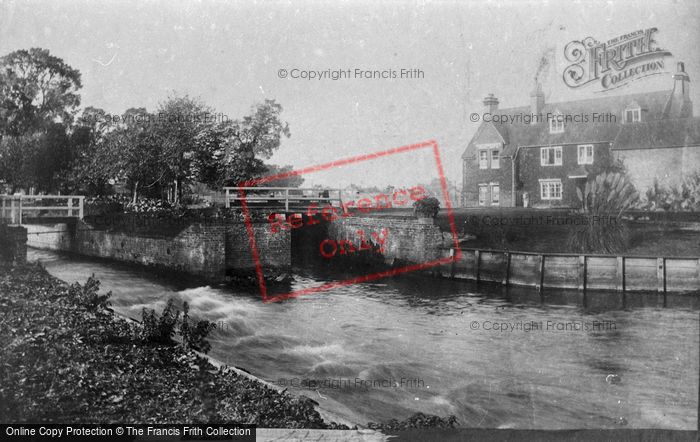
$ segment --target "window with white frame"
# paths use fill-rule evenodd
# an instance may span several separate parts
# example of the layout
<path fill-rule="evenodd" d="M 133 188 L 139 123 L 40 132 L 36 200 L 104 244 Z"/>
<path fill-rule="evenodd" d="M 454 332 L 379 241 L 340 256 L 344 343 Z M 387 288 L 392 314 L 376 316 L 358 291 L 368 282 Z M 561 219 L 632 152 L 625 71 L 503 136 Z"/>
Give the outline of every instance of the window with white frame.
<path fill-rule="evenodd" d="M 560 111 L 556 111 L 551 117 L 549 121 L 550 125 L 550 133 L 564 133 L 564 118 Z"/>
<path fill-rule="evenodd" d="M 492 149 L 491 152 L 491 168 L 494 169 L 499 169 L 500 167 L 500 151 L 497 149 Z"/>
<path fill-rule="evenodd" d="M 500 193 L 500 187 L 498 183 L 492 183 L 490 184 L 491 196 L 491 205 L 499 205 Z"/>
<path fill-rule="evenodd" d="M 478 202 L 480 206 L 482 206 L 486 205 L 488 190 L 488 186 L 485 184 L 480 184 L 478 187 Z"/>
<path fill-rule="evenodd" d="M 547 180 L 540 180 L 540 200 L 562 200 L 562 184 L 560 179 L 549 179 Z"/>
<path fill-rule="evenodd" d="M 625 109 L 625 123 L 632 123 L 641 121 L 641 109 L 639 105 L 635 103 L 633 103 Z"/>
<path fill-rule="evenodd" d="M 479 169 L 488 169 L 489 162 L 488 161 L 488 150 L 483 149 L 478 151 L 479 167 Z"/>
<path fill-rule="evenodd" d="M 558 166 L 562 165 L 562 146 L 552 146 L 550 147 L 544 147 L 540 148 L 541 160 L 541 166 Z"/>
<path fill-rule="evenodd" d="M 594 150 L 592 144 L 585 145 L 578 145 L 578 164 L 580 165 L 589 164 L 593 164 L 594 160 Z"/>

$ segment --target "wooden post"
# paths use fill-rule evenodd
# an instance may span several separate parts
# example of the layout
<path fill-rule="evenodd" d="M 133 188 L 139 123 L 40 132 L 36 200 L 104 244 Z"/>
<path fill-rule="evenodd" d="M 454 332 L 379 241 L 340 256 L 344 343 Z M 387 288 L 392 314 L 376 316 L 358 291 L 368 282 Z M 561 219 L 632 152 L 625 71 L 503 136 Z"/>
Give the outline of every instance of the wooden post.
<path fill-rule="evenodd" d="M 657 258 L 657 288 L 659 292 L 666 292 L 666 270 L 665 266 L 666 266 L 665 258 Z"/>
<path fill-rule="evenodd" d="M 18 224 L 21 225 L 22 223 L 22 196 L 19 196 L 18 211 Z"/>
<path fill-rule="evenodd" d="M 475 261 L 475 270 L 474 268 L 475 276 L 475 281 L 479 283 L 480 273 L 480 253 L 479 249 L 474 251 Z"/>
<path fill-rule="evenodd" d="M 288 212 L 289 210 L 289 188 L 285 188 L 285 212 Z"/>
<path fill-rule="evenodd" d="M 231 189 L 227 188 L 225 190 L 225 208 L 230 208 L 230 190 Z"/>
<path fill-rule="evenodd" d="M 585 255 L 580 255 L 579 258 L 578 268 L 579 274 L 579 290 L 586 291 L 587 274 L 586 263 L 587 263 Z"/>
<path fill-rule="evenodd" d="M 509 252 L 505 252 L 505 268 L 504 277 L 502 281 L 502 285 L 508 286 L 509 282 L 510 268 L 511 260 L 511 256 Z"/>
<path fill-rule="evenodd" d="M 616 259 L 616 290 L 625 292 L 625 260 L 623 256 L 617 256 Z"/>
<path fill-rule="evenodd" d="M 544 281 L 545 265 L 545 255 L 540 255 L 539 276 L 539 280 L 538 289 L 541 291 L 543 288 Z"/>
<path fill-rule="evenodd" d="M 73 211 L 72 206 L 73 208 L 73 199 L 72 197 L 68 197 L 67 199 L 68 205 L 68 217 L 72 217 Z"/>
<path fill-rule="evenodd" d="M 82 197 L 79 197 L 79 219 L 81 219 L 82 220 L 84 216 L 84 196 L 80 196 Z"/>

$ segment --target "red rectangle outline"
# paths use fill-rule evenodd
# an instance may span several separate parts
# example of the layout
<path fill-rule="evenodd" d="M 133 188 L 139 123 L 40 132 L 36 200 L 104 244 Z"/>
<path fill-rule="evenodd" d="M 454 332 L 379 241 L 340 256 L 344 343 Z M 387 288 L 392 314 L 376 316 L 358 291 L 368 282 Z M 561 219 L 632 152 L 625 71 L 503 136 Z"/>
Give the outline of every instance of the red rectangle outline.
<path fill-rule="evenodd" d="M 249 180 L 239 183 L 237 187 L 254 187 L 258 185 L 285 178 L 329 169 L 331 168 L 379 158 L 390 155 L 432 147 L 439 175 L 442 192 L 446 205 L 451 232 L 453 237 L 454 251 L 452 256 L 423 263 L 410 265 L 388 270 L 299 290 L 284 294 L 268 297 L 263 270 L 255 240 L 253 227 L 244 189 L 238 189 L 244 215 L 246 227 L 253 259 L 255 263 L 257 280 L 264 303 L 276 302 L 351 284 L 366 282 L 413 271 L 422 270 L 444 264 L 461 260 L 461 250 L 456 230 L 454 216 L 437 142 L 433 140 L 429 141 L 413 144 L 369 154 L 361 155 L 301 169 Z"/>

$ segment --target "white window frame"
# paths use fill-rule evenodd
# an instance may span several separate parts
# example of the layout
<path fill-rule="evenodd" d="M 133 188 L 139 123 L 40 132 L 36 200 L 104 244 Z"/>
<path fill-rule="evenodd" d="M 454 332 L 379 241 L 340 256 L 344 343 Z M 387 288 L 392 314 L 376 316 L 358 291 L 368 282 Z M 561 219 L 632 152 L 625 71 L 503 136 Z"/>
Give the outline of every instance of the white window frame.
<path fill-rule="evenodd" d="M 482 184 L 478 184 L 478 205 L 481 206 L 486 206 L 486 202 L 489 196 L 488 193 L 489 193 L 489 189 L 488 184 L 484 183 Z M 484 189 L 484 197 L 482 201 L 482 195 L 481 190 Z"/>
<path fill-rule="evenodd" d="M 562 200 L 563 196 L 563 187 L 561 179 L 539 179 L 540 191 L 540 199 L 544 201 L 551 201 Z M 556 194 L 557 184 L 558 186 L 558 197 Z"/>
<path fill-rule="evenodd" d="M 549 130 L 551 134 L 563 133 L 565 129 L 564 126 L 564 120 L 563 115 L 560 111 L 555 111 L 549 121 L 550 130 Z"/>
<path fill-rule="evenodd" d="M 578 163 L 580 165 L 594 164 L 594 144 L 586 144 L 584 145 L 577 145 Z"/>
<path fill-rule="evenodd" d="M 490 183 L 489 185 L 490 197 L 490 204 L 493 206 L 499 206 L 500 204 L 500 187 L 499 183 Z M 498 200 L 494 201 L 494 194 L 498 194 Z M 499 190 L 496 192 L 494 192 L 494 188 L 496 188 Z"/>
<path fill-rule="evenodd" d="M 630 123 L 641 122 L 641 107 L 638 105 L 631 105 L 625 109 L 624 120 L 625 123 Z M 631 115 L 631 121 L 627 118 L 630 113 Z"/>
<path fill-rule="evenodd" d="M 495 148 L 490 150 L 490 157 L 491 169 L 500 169 L 500 149 Z"/>
<path fill-rule="evenodd" d="M 541 166 L 562 166 L 563 156 L 562 146 L 548 146 L 546 147 L 540 147 L 540 162 Z M 549 163 L 549 153 L 550 149 L 554 151 L 554 163 Z"/>
<path fill-rule="evenodd" d="M 487 149 L 479 149 L 478 152 L 478 159 L 479 169 L 488 169 L 489 167 L 489 150 Z M 484 158 L 482 160 L 482 153 L 484 154 Z"/>

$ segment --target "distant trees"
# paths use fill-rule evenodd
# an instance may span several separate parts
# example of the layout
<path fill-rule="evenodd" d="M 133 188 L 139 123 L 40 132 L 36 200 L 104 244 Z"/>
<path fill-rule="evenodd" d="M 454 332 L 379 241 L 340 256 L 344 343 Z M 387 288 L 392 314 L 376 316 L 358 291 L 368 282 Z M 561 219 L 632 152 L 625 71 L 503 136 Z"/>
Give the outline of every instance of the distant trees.
<path fill-rule="evenodd" d="M 0 132 L 5 135 L 19 136 L 36 131 L 45 130 L 53 123 L 71 124 L 74 110 L 80 105 L 80 98 L 77 92 L 82 86 L 80 73 L 59 58 L 51 55 L 47 49 L 33 48 L 29 50 L 18 50 L 0 58 Z"/>
<path fill-rule="evenodd" d="M 78 91 L 81 87 L 80 73 L 44 49 L 14 51 L 0 59 L 0 180 L 13 190 L 34 188 L 46 192 L 58 191 L 101 195 L 109 193 L 114 183 L 124 183 L 130 189 L 134 202 L 142 193 L 166 198 L 177 203 L 190 184 L 199 183 L 216 188 L 288 169 L 264 164 L 280 146 L 282 138 L 290 136 L 289 125 L 281 120 L 282 106 L 273 100 L 267 100 L 252 107 L 251 112 L 241 119 L 230 120 L 197 99 L 177 95 L 168 97 L 153 114 L 142 108 L 132 108 L 120 115 L 109 115 L 102 109 L 88 107 L 76 118 L 76 110 L 80 103 Z M 286 181 L 298 185 L 304 180 L 294 175 Z"/>
<path fill-rule="evenodd" d="M 0 58 L 0 179 L 6 182 L 12 189 L 34 187 L 45 191 L 60 185 L 60 173 L 70 164 L 72 155 L 69 129 L 76 108 L 81 103 L 77 92 L 81 86 L 80 73 L 44 49 L 33 48 L 29 50 L 18 50 Z"/>

